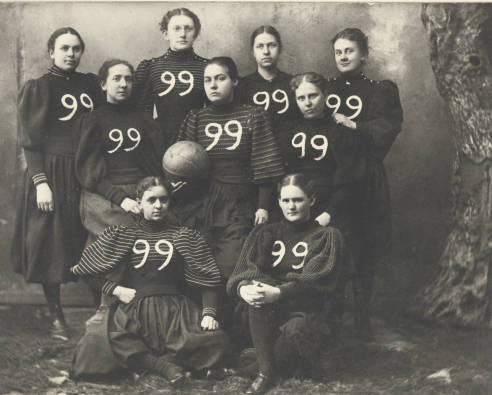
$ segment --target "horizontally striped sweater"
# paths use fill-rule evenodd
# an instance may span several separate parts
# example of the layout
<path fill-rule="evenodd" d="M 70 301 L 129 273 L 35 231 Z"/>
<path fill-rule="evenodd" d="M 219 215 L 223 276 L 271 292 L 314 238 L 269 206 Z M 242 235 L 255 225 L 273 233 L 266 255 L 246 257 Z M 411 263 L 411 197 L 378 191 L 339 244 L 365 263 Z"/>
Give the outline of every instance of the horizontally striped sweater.
<path fill-rule="evenodd" d="M 149 221 L 142 218 L 139 223 L 130 227 L 120 226 L 110 226 L 104 232 L 95 242 L 85 249 L 80 262 L 70 270 L 75 274 L 81 276 L 108 273 L 106 277 L 110 281 L 105 284 L 103 292 L 111 295 L 115 287 L 119 285 L 135 289 L 136 293 L 135 300 L 148 296 L 166 294 L 176 295 L 185 293 L 185 284 L 208 288 L 215 288 L 221 284 L 221 275 L 209 247 L 200 234 L 194 230 L 169 224 L 166 220 L 160 221 Z M 203 308 L 216 309 L 212 301 L 207 307 L 205 299 Z"/>
<path fill-rule="evenodd" d="M 205 100 L 205 95 L 203 81 L 203 73 L 207 59 L 198 56 L 192 49 L 180 52 L 169 49 L 165 54 L 159 57 L 141 61 L 136 70 L 135 85 L 134 90 L 138 108 L 151 116 L 155 104 L 157 119 L 165 136 L 163 144 L 168 146 L 175 142 L 180 124 L 191 109 L 203 107 Z"/>

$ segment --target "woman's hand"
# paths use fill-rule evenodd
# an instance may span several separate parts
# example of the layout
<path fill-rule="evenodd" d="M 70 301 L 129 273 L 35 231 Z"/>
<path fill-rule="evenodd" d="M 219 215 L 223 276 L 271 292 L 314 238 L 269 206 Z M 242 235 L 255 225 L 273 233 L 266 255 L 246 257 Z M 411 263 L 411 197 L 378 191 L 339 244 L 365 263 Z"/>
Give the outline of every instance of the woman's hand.
<path fill-rule="evenodd" d="M 259 282 L 255 282 L 252 284 L 244 285 L 239 288 L 239 293 L 243 300 L 250 305 L 254 307 L 259 307 L 263 304 L 264 296 L 264 290 L 258 286 Z"/>
<path fill-rule="evenodd" d="M 131 212 L 136 214 L 140 214 L 140 210 L 136 201 L 132 199 L 125 197 L 120 206 L 123 210 L 127 212 Z"/>
<path fill-rule="evenodd" d="M 207 330 L 213 331 L 219 329 L 219 324 L 218 322 L 215 318 L 208 315 L 206 315 L 202 318 L 201 325 L 202 330 L 204 330 L 209 331 Z"/>
<path fill-rule="evenodd" d="M 273 303 L 277 301 L 280 297 L 281 293 L 281 291 L 279 287 L 275 287 L 265 283 L 258 283 L 258 287 L 261 287 L 263 290 L 264 299 L 263 297 L 263 303 Z"/>
<path fill-rule="evenodd" d="M 267 210 L 260 208 L 256 211 L 255 215 L 255 219 L 254 224 L 255 226 L 260 224 L 265 223 L 268 221 L 269 215 Z"/>
<path fill-rule="evenodd" d="M 335 113 L 332 116 L 335 122 L 344 126 L 351 129 L 356 129 L 356 123 L 344 115 L 343 114 Z"/>
<path fill-rule="evenodd" d="M 134 298 L 136 293 L 136 290 L 134 289 L 121 286 L 116 286 L 114 290 L 113 291 L 113 295 L 117 297 L 121 302 L 127 304 L 131 302 Z"/>
<path fill-rule="evenodd" d="M 329 213 L 325 212 L 324 212 L 315 218 L 315 221 L 319 223 L 321 226 L 325 227 L 329 225 L 331 221 L 331 217 Z"/>
<path fill-rule="evenodd" d="M 46 182 L 36 185 L 36 195 L 37 205 L 38 209 L 45 212 L 49 212 L 54 211 L 54 203 L 52 190 Z"/>

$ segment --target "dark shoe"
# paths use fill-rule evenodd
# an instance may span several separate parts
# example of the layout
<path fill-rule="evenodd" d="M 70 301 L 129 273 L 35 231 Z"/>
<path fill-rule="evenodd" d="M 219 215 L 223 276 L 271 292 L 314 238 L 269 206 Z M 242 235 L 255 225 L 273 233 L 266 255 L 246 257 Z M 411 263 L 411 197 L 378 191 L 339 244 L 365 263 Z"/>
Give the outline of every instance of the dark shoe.
<path fill-rule="evenodd" d="M 252 383 L 249 388 L 245 393 L 248 394 L 263 394 L 273 387 L 274 381 L 271 377 L 272 376 L 267 376 L 261 373 L 259 373 L 255 380 Z"/>
<path fill-rule="evenodd" d="M 57 317 L 58 318 L 54 318 L 51 324 L 50 331 L 50 337 L 54 339 L 64 341 L 68 341 L 69 339 L 69 333 L 68 329 L 64 320 Z"/>
<path fill-rule="evenodd" d="M 219 381 L 231 376 L 237 375 L 237 373 L 235 369 L 222 367 L 223 368 L 214 367 L 212 368 L 207 370 L 206 373 L 206 379 L 209 380 L 217 380 Z"/>

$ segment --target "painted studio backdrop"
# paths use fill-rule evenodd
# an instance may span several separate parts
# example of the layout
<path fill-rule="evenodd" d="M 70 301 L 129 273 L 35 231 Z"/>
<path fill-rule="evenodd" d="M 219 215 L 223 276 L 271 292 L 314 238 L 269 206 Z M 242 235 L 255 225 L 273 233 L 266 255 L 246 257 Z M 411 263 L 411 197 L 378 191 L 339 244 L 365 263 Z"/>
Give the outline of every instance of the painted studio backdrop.
<path fill-rule="evenodd" d="M 53 29 L 64 26 L 72 26 L 80 32 L 87 46 L 78 71 L 96 73 L 103 61 L 113 56 L 126 59 L 136 66 L 140 60 L 161 55 L 168 47 L 157 25 L 167 9 L 185 6 L 194 11 L 201 19 L 202 31 L 194 47 L 198 54 L 206 58 L 223 55 L 230 56 L 237 62 L 241 76 L 250 73 L 255 69 L 249 43 L 250 33 L 261 24 L 271 24 L 280 31 L 284 43 L 279 68 L 291 74 L 308 71 L 315 71 L 327 77 L 336 76 L 336 71 L 330 40 L 336 32 L 346 27 L 359 27 L 369 36 L 370 54 L 365 73 L 372 79 L 390 79 L 397 82 L 404 111 L 403 129 L 385 161 L 392 190 L 394 242 L 392 253 L 379 263 L 377 270 L 376 294 L 381 301 L 399 301 L 403 303 L 423 285 L 436 266 L 444 244 L 449 221 L 449 199 L 453 146 L 448 115 L 437 91 L 429 60 L 429 47 L 420 16 L 421 4 L 272 3 L 115 3 L 26 3 L 0 4 L 0 65 L 1 69 L 0 80 L 0 164 L 0 247 L 3 252 L 0 258 L 0 302 L 37 302 L 42 300 L 40 285 L 26 285 L 21 276 L 13 274 L 7 261 L 15 213 L 16 186 L 20 183 L 22 163 L 17 141 L 16 96 L 24 81 L 44 74 L 50 63 L 46 50 L 46 42 Z M 78 284 L 64 286 L 63 301 L 68 304 L 90 304 L 92 300 L 85 286 Z"/>

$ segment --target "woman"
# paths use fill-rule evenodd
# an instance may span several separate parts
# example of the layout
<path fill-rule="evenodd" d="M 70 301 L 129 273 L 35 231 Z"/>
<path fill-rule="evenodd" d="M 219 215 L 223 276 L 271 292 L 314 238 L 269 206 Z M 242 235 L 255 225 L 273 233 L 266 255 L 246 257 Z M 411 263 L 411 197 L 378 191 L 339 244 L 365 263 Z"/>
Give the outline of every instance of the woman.
<path fill-rule="evenodd" d="M 216 319 L 216 291 L 221 282 L 220 274 L 208 246 L 197 231 L 174 225 L 169 216 L 170 196 L 171 188 L 161 177 L 146 177 L 137 185 L 137 203 L 142 217 L 136 225 L 108 227 L 100 238 L 84 250 L 80 263 L 71 269 L 74 274 L 86 276 L 107 272 L 107 281 L 103 288 L 104 294 L 116 296 L 120 302 L 109 320 L 108 335 L 112 352 L 129 369 L 135 371 L 145 371 L 163 376 L 174 386 L 181 385 L 185 379 L 184 369 L 199 371 L 213 367 L 220 361 L 226 349 L 227 339 Z M 203 309 L 199 309 L 185 293 L 189 286 L 201 288 Z"/>
<path fill-rule="evenodd" d="M 301 116 L 295 103 L 295 97 L 290 89 L 290 85 L 291 75 L 285 73 L 278 69 L 277 65 L 282 49 L 282 43 L 280 33 L 272 26 L 264 25 L 259 27 L 252 33 L 250 41 L 253 55 L 257 65 L 257 71 L 241 79 L 238 88 L 238 101 L 242 103 L 257 105 L 261 107 L 272 116 L 275 133 L 278 122 L 283 119 L 290 119 Z"/>
<path fill-rule="evenodd" d="M 161 133 L 157 139 L 157 145 L 159 157 L 163 154 L 166 148 L 175 142 L 180 125 L 188 112 L 192 109 L 202 107 L 205 101 L 205 95 L 203 85 L 203 71 L 206 60 L 193 52 L 193 44 L 201 31 L 201 23 L 196 14 L 186 8 L 177 8 L 167 12 L 160 23 L 160 29 L 164 36 L 165 40 L 169 42 L 169 48 L 165 54 L 156 58 L 141 61 L 137 68 L 136 75 L 136 97 L 138 109 L 143 110 L 150 118 L 154 113 L 161 128 Z"/>
<path fill-rule="evenodd" d="M 83 189 L 81 199 L 81 211 L 83 224 L 89 232 L 89 244 L 102 234 L 106 227 L 112 225 L 131 225 L 140 212 L 136 200 L 136 185 L 143 177 L 151 175 L 161 175 L 162 171 L 150 137 L 159 129 L 152 121 L 146 120 L 130 101 L 133 89 L 134 68 L 126 60 L 110 59 L 103 63 L 99 71 L 99 80 L 107 101 L 95 111 L 81 118 L 80 127 L 80 140 L 76 157 L 76 171 Z"/>
<path fill-rule="evenodd" d="M 11 261 L 16 272 L 23 274 L 27 282 L 42 283 L 51 318 L 50 336 L 60 340 L 67 340 L 69 335 L 60 302 L 60 284 L 74 279 L 69 270 L 79 260 L 84 244 L 86 235 L 79 216 L 80 188 L 75 175 L 74 159 L 77 139 L 75 123 L 80 115 L 92 111 L 99 102 L 99 88 L 94 75 L 80 73 L 76 70 L 86 47 L 79 33 L 71 27 L 64 27 L 54 31 L 48 41 L 48 53 L 53 63 L 47 74 L 35 80 L 28 80 L 20 92 L 18 103 L 19 119 L 21 130 L 21 141 L 27 165 L 24 185 L 19 202 L 11 254 Z"/>
<path fill-rule="evenodd" d="M 331 110 L 335 122 L 356 131 L 365 140 L 370 152 L 367 174 L 367 181 L 360 193 L 364 198 L 364 204 L 361 208 L 360 214 L 362 218 L 359 237 L 361 241 L 364 259 L 359 262 L 357 267 L 361 308 L 356 317 L 356 328 L 361 338 L 372 339 L 372 329 L 370 323 L 369 302 L 372 295 L 375 261 L 387 252 L 391 244 L 391 211 L 389 186 L 383 163 L 384 159 L 401 129 L 403 113 L 396 84 L 388 80 L 377 81 L 369 79 L 362 71 L 369 55 L 367 36 L 361 30 L 354 28 L 347 28 L 336 34 L 332 41 L 336 64 L 341 74 L 329 83 L 326 104 Z"/>
<path fill-rule="evenodd" d="M 215 57 L 208 62 L 204 71 L 204 83 L 207 96 L 211 103 L 205 108 L 191 111 L 183 123 L 179 139 L 195 141 L 204 147 L 210 157 L 210 184 L 195 215 L 196 226 L 201 230 L 207 238 L 223 276 L 228 279 L 233 269 L 244 241 L 253 226 L 268 221 L 269 211 L 273 193 L 273 181 L 283 174 L 282 160 L 272 131 L 270 121 L 265 111 L 255 106 L 234 103 L 235 90 L 238 83 L 237 67 L 230 57 Z M 226 321 L 231 318 L 231 306 L 224 294 L 222 298 Z"/>
<path fill-rule="evenodd" d="M 347 267 L 344 263 L 343 240 L 340 232 L 336 228 L 319 226 L 310 212 L 315 203 L 314 182 L 302 174 L 289 174 L 278 184 L 278 200 L 283 216 L 281 222 L 263 225 L 252 232 L 245 243 L 241 256 L 227 284 L 229 295 L 238 294 L 248 305 L 249 324 L 260 372 L 246 393 L 260 394 L 266 392 L 275 382 L 278 375 L 291 376 L 300 371 L 309 376 L 316 376 L 320 373 L 319 364 L 320 351 L 324 341 L 331 332 L 325 321 L 324 300 L 332 297 L 343 288 L 339 284 Z"/>

